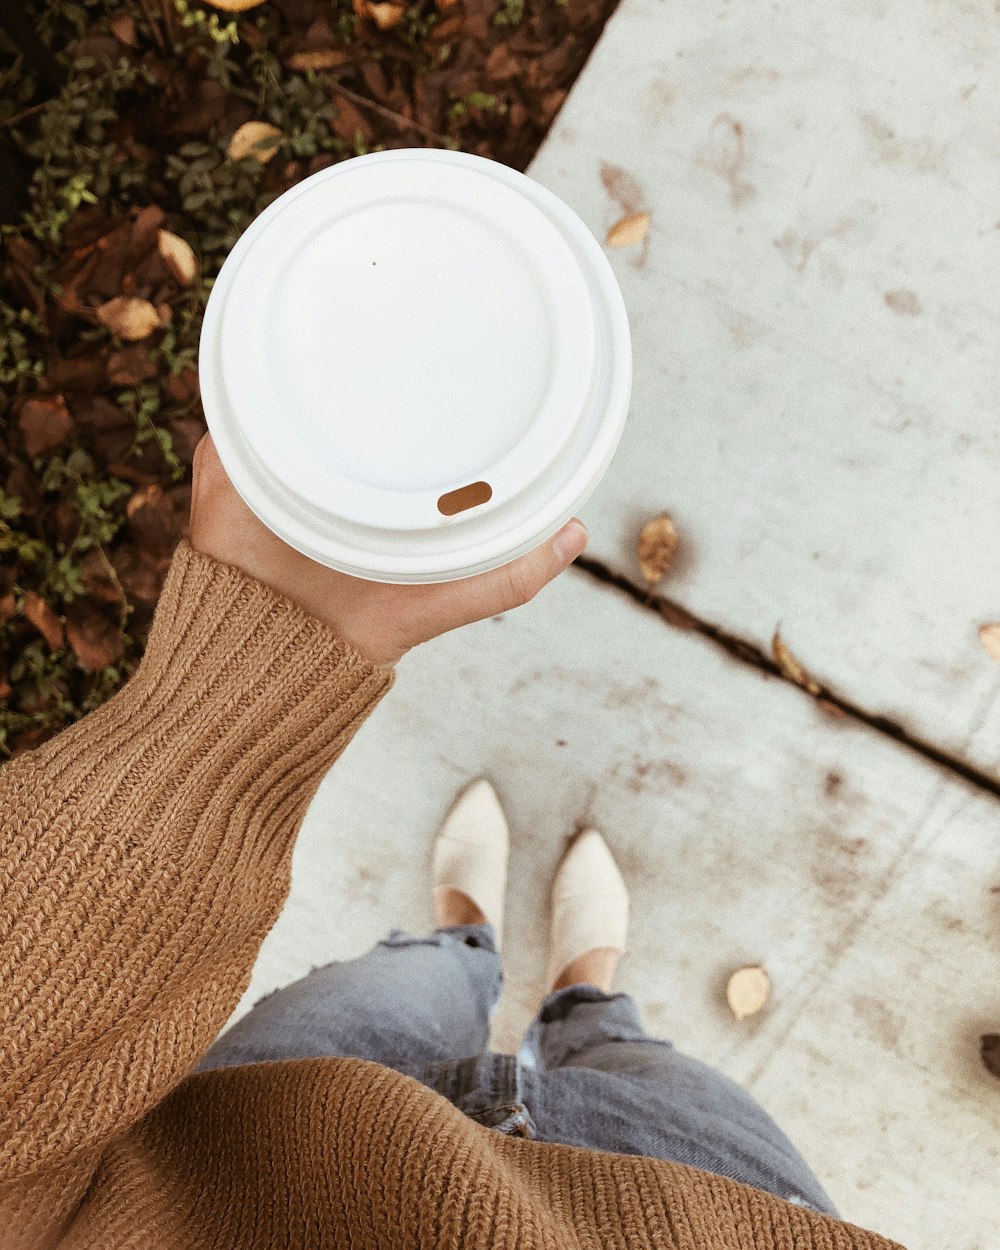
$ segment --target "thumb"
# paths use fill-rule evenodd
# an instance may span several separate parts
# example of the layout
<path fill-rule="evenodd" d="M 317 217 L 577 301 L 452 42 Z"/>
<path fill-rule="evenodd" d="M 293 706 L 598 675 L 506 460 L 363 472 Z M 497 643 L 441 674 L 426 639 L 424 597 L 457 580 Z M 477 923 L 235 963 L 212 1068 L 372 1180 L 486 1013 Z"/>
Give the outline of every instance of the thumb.
<path fill-rule="evenodd" d="M 586 546 L 588 539 L 587 529 L 578 518 L 572 518 L 565 526 L 546 542 L 504 566 L 451 584 L 451 593 L 445 602 L 438 601 L 436 614 L 440 623 L 439 633 L 524 605 L 580 555 Z"/>

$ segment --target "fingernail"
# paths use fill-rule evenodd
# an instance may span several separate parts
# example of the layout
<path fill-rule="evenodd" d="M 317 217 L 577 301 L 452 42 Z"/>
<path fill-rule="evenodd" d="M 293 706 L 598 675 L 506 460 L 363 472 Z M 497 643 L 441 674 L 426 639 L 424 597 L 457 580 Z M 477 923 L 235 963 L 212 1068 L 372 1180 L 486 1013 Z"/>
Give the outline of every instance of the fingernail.
<path fill-rule="evenodd" d="M 554 541 L 554 548 L 557 555 L 564 566 L 570 564 L 586 547 L 588 539 L 588 531 L 582 522 L 574 519 L 565 526 L 557 535 Z"/>

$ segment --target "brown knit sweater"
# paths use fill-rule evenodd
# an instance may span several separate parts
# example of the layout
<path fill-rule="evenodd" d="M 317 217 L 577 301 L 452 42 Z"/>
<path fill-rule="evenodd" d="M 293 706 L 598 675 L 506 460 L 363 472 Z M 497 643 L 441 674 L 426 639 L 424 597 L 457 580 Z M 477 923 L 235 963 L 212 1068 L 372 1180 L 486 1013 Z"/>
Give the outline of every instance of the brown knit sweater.
<path fill-rule="evenodd" d="M 375 666 L 303 609 L 245 573 L 194 551 L 185 540 L 175 554 L 140 668 L 119 695 L 47 744 L 8 763 L 0 773 L 0 1238 L 2 1246 L 162 1250 L 408 1250 L 559 1250 L 736 1250 L 886 1250 L 895 1243 L 725 1179 L 670 1163 L 509 1138 L 479 1126 L 421 1084 L 367 1061 L 313 1058 L 191 1074 L 246 989 L 256 954 L 287 898 L 294 838 L 318 783 L 395 680 L 393 670 Z"/>

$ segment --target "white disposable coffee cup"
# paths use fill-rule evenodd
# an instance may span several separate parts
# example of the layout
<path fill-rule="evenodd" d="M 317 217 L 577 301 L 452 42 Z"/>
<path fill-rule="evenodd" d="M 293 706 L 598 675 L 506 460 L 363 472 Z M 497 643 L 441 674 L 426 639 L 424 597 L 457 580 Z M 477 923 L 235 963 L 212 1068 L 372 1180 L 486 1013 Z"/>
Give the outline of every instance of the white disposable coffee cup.
<path fill-rule="evenodd" d="M 595 238 L 572 210 L 535 181 L 497 162 L 446 150 L 404 148 L 347 160 L 306 179 L 278 198 L 254 220 L 227 257 L 208 301 L 200 343 L 200 381 L 207 422 L 225 469 L 247 505 L 277 536 L 318 562 L 361 578 L 390 583 L 430 583 L 460 579 L 504 564 L 544 542 L 582 507 L 607 469 L 623 433 L 631 389 L 631 345 L 624 303 L 610 265 Z"/>

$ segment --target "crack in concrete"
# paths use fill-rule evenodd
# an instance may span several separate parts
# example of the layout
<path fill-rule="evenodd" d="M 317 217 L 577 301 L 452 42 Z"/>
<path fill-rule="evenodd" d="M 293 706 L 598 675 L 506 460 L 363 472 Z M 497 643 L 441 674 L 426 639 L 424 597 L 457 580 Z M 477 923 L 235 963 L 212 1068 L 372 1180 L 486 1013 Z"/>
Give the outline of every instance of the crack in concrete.
<path fill-rule="evenodd" d="M 1000 780 L 971 765 L 913 733 L 892 719 L 870 712 L 821 683 L 819 693 L 814 695 L 786 675 L 771 656 L 759 646 L 709 621 L 702 619 L 670 598 L 646 590 L 592 557 L 581 555 L 571 565 L 628 595 L 642 606 L 657 613 L 668 625 L 686 632 L 695 633 L 709 640 L 732 658 L 786 682 L 828 709 L 828 714 L 842 714 L 863 723 L 963 779 L 975 787 L 1000 797 Z"/>

